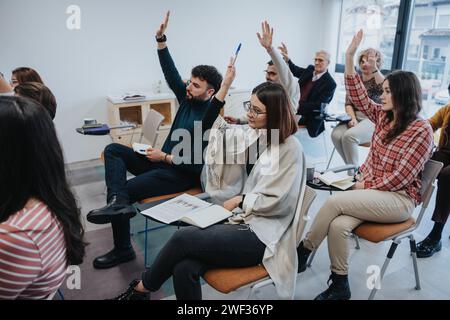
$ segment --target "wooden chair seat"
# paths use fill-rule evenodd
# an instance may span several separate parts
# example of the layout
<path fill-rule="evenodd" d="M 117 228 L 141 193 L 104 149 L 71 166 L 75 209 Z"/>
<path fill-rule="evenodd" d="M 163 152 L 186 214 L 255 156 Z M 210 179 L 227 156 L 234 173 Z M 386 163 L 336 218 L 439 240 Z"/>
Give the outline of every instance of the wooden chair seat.
<path fill-rule="evenodd" d="M 190 195 L 195 195 L 199 194 L 203 192 L 201 188 L 199 187 L 195 187 L 193 188 L 183 192 L 176 193 L 159 196 L 152 197 L 144 199 L 138 202 L 141 204 L 149 203 L 162 200 L 170 199 L 178 196 L 182 194 L 186 193 Z"/>
<path fill-rule="evenodd" d="M 219 292 L 227 294 L 240 288 L 241 287 L 256 281 L 263 279 L 268 276 L 268 273 L 262 264 L 255 266 L 239 268 L 225 268 L 213 269 L 206 272 L 203 277 L 207 283 Z"/>
<path fill-rule="evenodd" d="M 415 222 L 415 218 L 410 218 L 404 222 L 398 223 L 386 223 L 364 222 L 352 232 L 359 237 L 365 239 L 374 243 L 377 243 L 386 240 L 392 236 L 397 234 L 410 228 Z"/>

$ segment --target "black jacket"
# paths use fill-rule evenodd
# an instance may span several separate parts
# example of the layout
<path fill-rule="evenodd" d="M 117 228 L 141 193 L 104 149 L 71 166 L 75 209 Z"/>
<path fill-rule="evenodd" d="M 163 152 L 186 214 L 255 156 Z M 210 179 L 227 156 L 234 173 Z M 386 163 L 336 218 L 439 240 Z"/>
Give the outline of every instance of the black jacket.
<path fill-rule="evenodd" d="M 328 71 L 317 81 L 316 81 L 309 94 L 307 101 L 301 103 L 300 102 L 296 113 L 302 116 L 298 124 L 307 126 L 308 134 L 312 137 L 316 137 L 324 131 L 325 127 L 321 112 L 321 104 L 323 103 L 327 104 L 331 102 L 336 88 L 336 84 L 334 80 L 331 76 Z M 289 67 L 294 76 L 298 78 L 300 87 L 301 87 L 313 77 L 314 67 L 312 64 L 305 69 L 297 66 L 290 60 L 288 61 Z"/>

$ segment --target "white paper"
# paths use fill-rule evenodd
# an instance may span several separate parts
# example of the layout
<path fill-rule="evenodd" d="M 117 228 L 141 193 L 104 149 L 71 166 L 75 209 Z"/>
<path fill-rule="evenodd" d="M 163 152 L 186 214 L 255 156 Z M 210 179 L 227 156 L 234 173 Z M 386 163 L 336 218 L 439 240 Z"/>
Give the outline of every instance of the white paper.
<path fill-rule="evenodd" d="M 204 208 L 211 206 L 212 204 L 187 194 L 183 194 L 175 198 L 167 201 L 161 204 L 141 212 L 143 214 L 151 217 L 159 221 L 169 224 L 175 221 L 179 220 L 184 216 L 197 211 Z"/>
<path fill-rule="evenodd" d="M 319 179 L 327 185 L 329 185 L 333 186 L 342 190 L 346 190 L 354 185 L 353 178 L 354 177 L 348 176 L 346 172 L 337 173 L 330 171 L 327 172 L 319 176 Z"/>
<path fill-rule="evenodd" d="M 134 142 L 132 146 L 134 151 L 138 153 L 143 155 L 147 155 L 147 154 L 146 150 L 152 147 L 150 146 L 152 145 L 138 143 Z"/>
<path fill-rule="evenodd" d="M 212 204 L 187 194 L 182 194 L 182 195 L 156 206 L 141 212 L 143 215 L 148 216 L 161 222 L 168 224 L 178 221 L 182 221 L 199 227 L 204 228 L 213 224 L 221 221 L 232 215 L 232 213 L 220 206 Z"/>
<path fill-rule="evenodd" d="M 353 177 L 348 176 L 346 172 L 336 173 L 332 171 L 328 171 L 318 177 L 321 181 L 328 185 L 330 185 L 335 182 L 346 180 Z"/>

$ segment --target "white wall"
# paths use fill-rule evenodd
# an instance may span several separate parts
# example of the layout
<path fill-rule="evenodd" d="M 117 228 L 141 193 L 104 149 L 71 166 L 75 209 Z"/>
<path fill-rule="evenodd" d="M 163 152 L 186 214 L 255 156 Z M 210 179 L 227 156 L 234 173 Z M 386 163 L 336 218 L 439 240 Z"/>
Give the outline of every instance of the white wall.
<path fill-rule="evenodd" d="M 66 163 L 97 158 L 110 139 L 106 137 L 91 137 L 78 135 L 74 129 L 80 126 L 83 118 L 92 117 L 107 122 L 106 95 L 133 89 L 151 91 L 153 84 L 163 78 L 157 57 L 154 33 L 167 9 L 173 10 L 167 35 L 169 47 L 182 76 L 188 78 L 192 67 L 198 64 L 211 64 L 223 71 L 229 58 L 240 41 L 243 45 L 237 65 L 238 73 L 235 86 L 239 88 L 251 88 L 264 80 L 263 72 L 268 56 L 258 43 L 255 33 L 259 31 L 261 19 L 267 19 L 275 28 L 275 42 L 286 41 L 292 58 L 298 64 L 310 64 L 314 53 L 325 41 L 321 28 L 324 23 L 320 13 L 327 1 L 307 0 L 231 0 L 225 1 L 191 0 L 131 0 L 127 1 L 91 0 L 0 0 L 0 41 L 1 45 L 0 70 L 6 75 L 17 66 L 28 66 L 36 68 L 58 99 L 58 108 L 55 122 L 66 156 Z M 66 28 L 66 8 L 73 3 L 81 8 L 81 30 L 71 31 Z"/>

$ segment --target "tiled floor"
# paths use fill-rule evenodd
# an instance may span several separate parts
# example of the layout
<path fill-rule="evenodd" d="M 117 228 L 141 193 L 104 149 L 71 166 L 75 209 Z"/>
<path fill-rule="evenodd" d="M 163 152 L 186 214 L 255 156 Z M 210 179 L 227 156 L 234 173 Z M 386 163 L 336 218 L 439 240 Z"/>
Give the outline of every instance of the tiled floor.
<path fill-rule="evenodd" d="M 380 291 L 377 294 L 376 299 L 450 299 L 450 224 L 443 231 L 443 247 L 442 251 L 427 259 L 419 259 L 419 268 L 422 286 L 422 290 L 418 291 L 414 290 L 415 283 L 411 260 L 409 253 L 409 245 L 407 241 L 400 245 L 388 269 Z M 104 170 L 101 162 L 96 161 L 70 165 L 70 180 L 77 196 L 82 210 L 83 218 L 91 209 L 100 207 L 105 204 L 105 185 L 103 179 Z M 365 241 L 361 241 L 361 250 L 352 250 L 350 260 L 350 273 L 349 278 L 352 291 L 352 299 L 367 299 L 370 291 L 367 286 L 368 277 L 367 268 L 371 265 L 379 265 L 383 263 L 390 244 L 381 244 L 375 245 Z M 298 276 L 295 299 L 313 299 L 317 294 L 326 289 L 326 284 L 329 274 L 329 259 L 325 241 L 318 251 L 312 267 Z M 322 136 L 312 139 L 299 132 L 309 163 L 315 163 L 317 169 L 323 169 L 326 165 L 325 149 L 329 155 L 332 149 L 329 137 L 330 133 L 327 129 L 326 148 Z M 129 282 L 133 276 L 122 272 L 115 274 L 113 280 L 108 275 L 108 271 L 95 271 L 95 279 L 104 279 L 96 283 L 97 288 L 103 282 L 106 287 L 98 292 L 108 292 L 108 296 L 91 296 L 81 293 L 69 295 L 72 299 L 83 298 L 101 299 L 109 297 L 117 292 L 109 294 L 108 287 L 111 281 Z M 148 242 L 149 264 L 153 260 L 159 250 L 176 229 L 172 227 L 169 227 L 150 232 Z M 244 299 L 249 291 L 243 290 L 224 296 L 205 284 L 203 290 L 203 299 Z M 434 203 L 434 196 L 422 224 L 416 233 L 416 238 L 419 242 L 427 235 L 433 224 L 430 220 Z M 328 196 L 328 192 L 319 192 L 309 212 L 314 216 Z M 274 287 L 267 287 L 262 289 L 252 298 L 265 299 L 277 299 Z M 174 299 L 171 280 L 168 280 L 158 295 L 158 298 Z M 138 232 L 144 228 L 144 220 L 141 216 L 132 219 L 132 232 Z M 144 241 L 144 233 L 134 235 L 135 249 L 143 253 Z M 87 232 L 109 227 L 109 225 L 98 226 L 85 221 Z M 332 166 L 341 165 L 342 161 L 336 153 L 333 159 Z M 368 149 L 361 148 L 361 160 L 365 157 Z M 95 241 L 91 242 L 88 250 L 95 250 Z M 89 265 L 92 261 L 86 261 Z"/>

